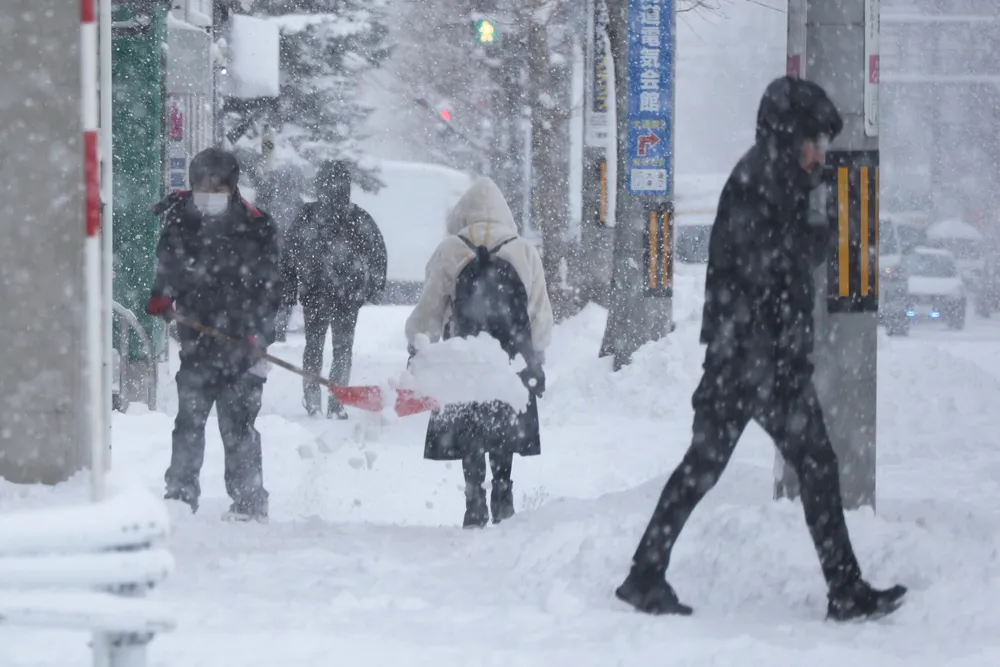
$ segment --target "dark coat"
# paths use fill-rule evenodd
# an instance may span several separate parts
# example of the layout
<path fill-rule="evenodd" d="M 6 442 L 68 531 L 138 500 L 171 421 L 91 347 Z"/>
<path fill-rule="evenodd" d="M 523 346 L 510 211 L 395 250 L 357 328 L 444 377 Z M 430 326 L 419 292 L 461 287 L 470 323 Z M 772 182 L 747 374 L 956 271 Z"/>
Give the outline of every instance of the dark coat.
<path fill-rule="evenodd" d="M 171 194 L 153 209 L 156 213 L 166 213 L 156 252 L 157 268 L 151 296 L 169 296 L 178 312 L 236 338 L 252 335 L 268 344 L 274 341 L 274 321 L 280 302 L 278 234 L 275 225 L 269 216 L 235 195 L 229 211 L 219 218 L 206 221 L 194 206 L 189 192 Z M 181 325 L 179 329 L 182 361 L 187 360 L 232 375 L 239 375 L 250 367 L 250 361 L 242 352 Z"/>
<path fill-rule="evenodd" d="M 803 139 L 825 134 L 833 138 L 842 128 L 840 117 L 822 89 L 810 82 L 786 78 L 771 83 L 760 104 L 755 145 L 742 157 L 724 186 L 710 238 L 701 341 L 708 345 L 707 365 L 739 364 L 748 383 L 758 386 L 778 381 L 797 385 L 811 377 L 813 368 L 809 358 L 814 346 L 814 272 L 824 257 L 828 232 L 825 226 L 811 226 L 808 221 L 809 197 L 818 180 L 798 166 Z"/>
<path fill-rule="evenodd" d="M 424 458 L 430 460 L 460 460 L 473 453 L 483 452 L 510 453 L 525 456 L 535 456 L 540 454 L 540 435 L 538 411 L 536 397 L 532 394 L 526 411 L 518 414 L 510 405 L 498 401 L 487 403 L 470 403 L 450 405 L 432 413 L 428 426 L 425 443 Z"/>
<path fill-rule="evenodd" d="M 305 205 L 286 235 L 282 250 L 281 273 L 284 292 L 283 299 L 286 305 L 295 304 L 301 295 L 303 306 L 336 309 L 345 307 L 360 308 L 365 302 L 377 299 L 386 286 L 387 254 L 384 239 L 376 223 L 368 213 L 353 203 L 341 208 L 324 207 L 317 202 Z"/>

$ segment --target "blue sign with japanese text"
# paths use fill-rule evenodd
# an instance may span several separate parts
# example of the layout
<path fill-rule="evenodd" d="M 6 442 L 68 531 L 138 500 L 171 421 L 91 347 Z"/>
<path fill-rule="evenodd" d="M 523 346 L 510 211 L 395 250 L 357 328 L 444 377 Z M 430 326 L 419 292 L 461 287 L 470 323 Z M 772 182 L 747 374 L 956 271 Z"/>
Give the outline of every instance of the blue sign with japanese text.
<path fill-rule="evenodd" d="M 672 32 L 673 22 L 674 0 L 629 0 L 628 17 L 628 150 L 626 155 L 627 185 L 629 194 L 665 197 L 672 195 L 673 167 L 673 85 L 674 41 Z"/>

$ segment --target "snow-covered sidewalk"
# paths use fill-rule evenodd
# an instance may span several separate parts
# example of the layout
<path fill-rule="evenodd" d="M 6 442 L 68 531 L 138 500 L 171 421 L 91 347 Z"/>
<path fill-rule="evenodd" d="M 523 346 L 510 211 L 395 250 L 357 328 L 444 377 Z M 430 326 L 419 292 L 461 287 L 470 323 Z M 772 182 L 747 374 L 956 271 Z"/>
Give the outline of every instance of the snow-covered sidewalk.
<path fill-rule="evenodd" d="M 596 355 L 605 315 L 594 307 L 559 327 L 548 360 L 548 392 L 541 403 L 543 456 L 514 461 L 516 519 L 478 533 L 459 529 L 463 505 L 461 467 L 421 460 L 425 415 L 384 423 L 355 411 L 347 423 L 305 418 L 298 379 L 275 368 L 265 389 L 265 406 L 258 423 L 265 446 L 265 483 L 272 495 L 270 525 L 230 525 L 217 520 L 227 505 L 222 480 L 222 452 L 214 418 L 209 422 L 203 509 L 195 516 L 174 509 L 177 571 L 157 595 L 177 609 L 179 628 L 152 643 L 153 664 L 165 666 L 470 665 L 644 665 L 928 667 L 1000 665 L 1000 447 L 1000 334 L 949 338 L 930 333 L 907 340 L 882 340 L 879 365 L 879 512 L 852 512 L 848 518 L 860 560 L 874 583 L 902 582 L 912 587 L 907 605 L 879 623 L 840 625 L 824 623 L 825 590 L 798 505 L 770 500 L 774 450 L 759 429 L 749 428 L 726 476 L 693 517 L 676 551 L 670 580 L 697 612 L 692 618 L 647 618 L 630 612 L 612 597 L 665 478 L 690 440 L 691 397 L 703 353 L 696 340 L 700 301 L 694 295 L 677 303 L 678 330 L 672 337 L 642 350 L 633 366 L 615 375 Z M 167 462 L 174 405 L 172 375 L 164 378 L 164 413 L 114 415 L 115 465 L 158 491 Z M 356 337 L 355 382 L 381 383 L 407 365 L 402 329 L 406 308 L 366 308 Z M 49 667 L 87 664 L 86 636 L 0 626 L 0 665 Z M 87 494 L 84 478 L 51 489 L 0 486 L 0 510 L 82 501 Z M 702 272 L 681 266 L 681 294 L 700 295 Z M 295 336 L 273 350 L 291 361 L 301 361 L 302 340 Z"/>

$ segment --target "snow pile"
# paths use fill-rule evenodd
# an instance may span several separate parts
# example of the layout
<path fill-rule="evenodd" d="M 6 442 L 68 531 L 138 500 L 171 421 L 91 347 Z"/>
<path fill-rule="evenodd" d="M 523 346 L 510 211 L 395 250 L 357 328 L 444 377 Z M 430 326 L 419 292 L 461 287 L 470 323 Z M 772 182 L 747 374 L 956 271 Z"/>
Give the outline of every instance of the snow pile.
<path fill-rule="evenodd" d="M 440 404 L 471 402 L 503 401 L 520 410 L 527 406 L 529 398 L 528 392 L 517 373 L 525 367 L 525 361 L 519 356 L 512 362 L 495 339 L 484 333 L 474 338 L 454 338 L 431 345 L 424 336 L 416 342 L 417 353 L 410 362 L 410 367 L 400 376 L 398 388 L 413 390 L 419 394 L 436 398 Z"/>

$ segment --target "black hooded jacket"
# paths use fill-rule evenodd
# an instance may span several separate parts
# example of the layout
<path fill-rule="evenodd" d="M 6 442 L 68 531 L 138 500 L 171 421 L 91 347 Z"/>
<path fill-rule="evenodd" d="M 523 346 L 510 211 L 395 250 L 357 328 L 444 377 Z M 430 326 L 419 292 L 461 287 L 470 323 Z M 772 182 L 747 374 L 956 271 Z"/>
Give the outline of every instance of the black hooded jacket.
<path fill-rule="evenodd" d="M 154 212 L 166 214 L 157 248 L 157 269 L 151 296 L 166 296 L 172 299 L 178 312 L 239 339 L 253 334 L 267 344 L 274 341 L 274 322 L 280 303 L 278 234 L 275 224 L 269 216 L 240 198 L 237 190 L 228 211 L 221 217 L 206 219 L 194 208 L 191 192 L 173 193 L 154 208 Z M 238 373 L 250 366 L 242 352 L 181 326 L 178 330 L 182 344 L 182 358 L 197 358 L 199 362 Z"/>
<path fill-rule="evenodd" d="M 366 302 L 375 299 L 386 287 L 387 253 L 384 239 L 376 223 L 366 211 L 353 203 L 345 202 L 334 205 L 316 202 L 306 204 L 287 232 L 283 243 L 281 270 L 285 304 L 295 304 L 300 293 L 303 305 L 308 307 L 359 308 Z"/>
<path fill-rule="evenodd" d="M 842 130 L 842 120 L 824 91 L 812 82 L 785 77 L 770 83 L 759 106 L 755 144 L 740 160 L 724 186 L 710 238 L 701 341 L 709 346 L 706 363 L 739 363 L 746 369 L 748 382 L 755 385 L 754 368 L 762 372 L 761 382 L 778 377 L 800 380 L 812 376 L 810 357 L 814 343 L 813 309 L 815 292 L 813 272 L 824 258 L 828 228 L 808 224 L 809 195 L 817 180 L 798 165 L 803 140 L 824 134 L 832 139 Z"/>

